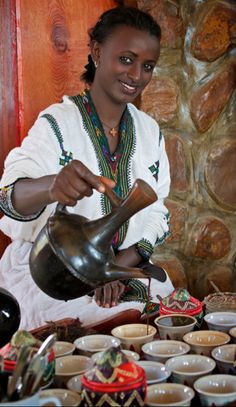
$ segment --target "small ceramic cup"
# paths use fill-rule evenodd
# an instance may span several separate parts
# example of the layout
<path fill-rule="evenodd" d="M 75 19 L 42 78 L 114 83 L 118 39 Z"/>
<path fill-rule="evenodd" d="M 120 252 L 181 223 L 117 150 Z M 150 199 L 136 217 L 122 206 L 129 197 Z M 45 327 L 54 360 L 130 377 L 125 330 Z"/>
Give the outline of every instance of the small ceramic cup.
<path fill-rule="evenodd" d="M 70 355 L 74 352 L 75 348 L 75 345 L 72 343 L 64 341 L 56 341 L 54 347 L 53 347 L 55 358 L 68 355 Z"/>
<path fill-rule="evenodd" d="M 147 385 L 151 385 L 157 383 L 166 382 L 169 377 L 170 377 L 171 373 L 171 371 L 163 364 L 159 362 L 151 361 L 139 361 L 135 363 L 137 364 L 143 368 L 146 374 L 146 377 Z"/>
<path fill-rule="evenodd" d="M 190 332 L 184 335 L 183 339 L 186 343 L 190 345 L 191 349 L 191 353 L 195 353 L 207 356 L 211 356 L 211 352 L 215 347 L 226 344 L 231 340 L 230 336 L 226 333 L 218 331 L 205 330 L 202 330 L 198 331 Z"/>
<path fill-rule="evenodd" d="M 165 340 L 178 340 L 182 341 L 183 335 L 193 330 L 198 321 L 194 317 L 186 315 L 175 313 L 177 314 L 172 314 L 160 316 L 155 319 L 154 322 L 158 329 L 160 337 L 160 339 Z"/>
<path fill-rule="evenodd" d="M 70 355 L 66 356 L 63 356 L 59 358 L 56 358 L 56 362 L 55 375 L 54 381 L 56 385 L 56 387 L 64 387 L 64 386 L 70 378 L 79 374 L 83 374 L 86 371 L 91 368 L 93 363 L 91 359 L 85 356 L 79 355 Z"/>
<path fill-rule="evenodd" d="M 91 334 L 93 335 L 89 335 L 81 337 L 75 340 L 74 343 L 78 352 L 82 355 L 90 357 L 95 353 L 99 352 L 104 351 L 112 347 L 116 347 L 119 348 L 120 346 L 120 340 L 111 335 L 97 334 Z"/>
<path fill-rule="evenodd" d="M 32 396 L 13 402 L 0 403 L 0 407 L 27 407 L 35 407 L 47 405 L 53 405 L 61 407 L 62 405 L 60 401 L 57 397 L 52 396 L 43 398 L 41 396 L 39 391 Z"/>
<path fill-rule="evenodd" d="M 216 362 L 218 369 L 220 373 L 236 375 L 236 344 L 227 344 L 229 345 L 225 345 L 217 347 L 212 350 L 211 354 L 213 358 Z"/>
<path fill-rule="evenodd" d="M 157 331 L 155 327 L 149 325 L 147 333 L 147 324 L 125 324 L 127 325 L 122 325 L 115 328 L 111 331 L 112 335 L 120 339 L 122 348 L 135 351 L 140 354 L 142 345 L 151 341 L 152 341 Z"/>
<path fill-rule="evenodd" d="M 171 381 L 184 384 L 193 388 L 193 384 L 198 378 L 208 374 L 208 375 L 213 371 L 216 366 L 216 362 L 209 357 L 201 355 L 194 355 L 188 354 L 184 355 L 175 357 L 168 359 L 166 363 L 166 367 L 172 372 L 171 377 Z"/>
<path fill-rule="evenodd" d="M 181 355 L 186 354 L 190 351 L 190 346 L 186 343 L 180 341 L 166 340 L 156 340 L 142 346 L 142 351 L 145 359 L 148 360 L 157 361 L 163 363 L 165 363 L 168 359 L 172 357 Z"/>
<path fill-rule="evenodd" d="M 236 312 L 222 311 L 220 312 L 215 312 L 209 313 L 204 316 L 204 319 L 208 326 L 209 331 L 210 330 L 215 330 L 228 333 L 230 329 L 236 326 Z"/>
<path fill-rule="evenodd" d="M 232 339 L 232 342 L 235 343 L 236 343 L 236 325 L 235 327 L 230 329 L 229 333 Z"/>
<path fill-rule="evenodd" d="M 80 394 L 82 389 L 82 385 L 81 381 L 83 374 L 74 376 L 70 379 L 69 379 L 66 385 L 66 387 L 70 390 L 79 394 Z"/>
<path fill-rule="evenodd" d="M 208 375 L 203 377 L 196 380 L 193 386 L 195 390 L 198 394 L 200 398 L 201 405 L 206 406 L 225 406 L 231 403 L 236 401 L 236 376 L 220 374 L 214 375 Z"/>
<path fill-rule="evenodd" d="M 56 397 L 60 400 L 62 406 L 65 407 L 77 407 L 80 405 L 81 399 L 80 395 L 76 392 L 70 390 L 57 388 L 52 388 L 45 390 L 41 391 L 41 395 L 42 399 L 55 396 Z"/>
<path fill-rule="evenodd" d="M 155 384 L 147 387 L 147 393 L 146 406 L 187 406 L 191 406 L 191 401 L 194 397 L 195 393 L 190 387 L 180 384 L 170 383 L 158 383 L 160 384 Z"/>

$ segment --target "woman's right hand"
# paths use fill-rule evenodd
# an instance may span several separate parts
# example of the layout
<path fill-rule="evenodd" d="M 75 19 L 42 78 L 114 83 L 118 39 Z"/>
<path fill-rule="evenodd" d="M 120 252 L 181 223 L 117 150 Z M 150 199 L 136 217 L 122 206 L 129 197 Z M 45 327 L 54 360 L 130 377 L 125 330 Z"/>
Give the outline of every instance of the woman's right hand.
<path fill-rule="evenodd" d="M 81 161 L 76 160 L 72 160 L 68 165 L 64 167 L 55 177 L 52 183 L 49 188 L 49 195 L 52 202 L 58 201 L 62 204 L 69 206 L 75 206 L 78 200 L 80 200 L 84 197 L 90 197 L 93 193 L 93 188 L 102 193 L 105 193 L 105 188 L 100 179 L 100 177 L 91 172 Z M 114 188 L 115 184 L 113 180 L 109 180 L 110 187 Z"/>

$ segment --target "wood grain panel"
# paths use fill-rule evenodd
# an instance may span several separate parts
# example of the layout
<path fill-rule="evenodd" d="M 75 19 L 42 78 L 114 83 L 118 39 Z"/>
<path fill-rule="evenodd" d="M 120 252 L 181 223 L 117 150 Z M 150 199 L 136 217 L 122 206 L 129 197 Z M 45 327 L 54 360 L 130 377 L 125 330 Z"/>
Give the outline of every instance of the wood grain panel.
<path fill-rule="evenodd" d="M 6 156 L 10 150 L 20 143 L 35 120 L 39 112 L 50 104 L 61 100 L 62 94 L 74 94 L 81 90 L 83 85 L 80 81 L 80 76 L 87 59 L 87 30 L 92 26 L 103 11 L 116 5 L 116 1 L 110 0 L 0 0 L 0 134 L 0 177 L 3 170 L 3 164 Z M 0 232 L 0 257 L 10 240 Z"/>
<path fill-rule="evenodd" d="M 92 26 L 103 11 L 116 5 L 116 1 L 111 0 L 16 0 L 18 43 L 19 98 L 20 102 L 20 136 L 22 140 L 32 125 L 40 111 L 52 103 L 60 101 L 63 94 L 77 94 L 84 86 L 80 80 L 80 76 L 87 61 L 88 50 L 87 45 L 88 39 L 87 30 Z"/>
<path fill-rule="evenodd" d="M 2 173 L 4 160 L 8 152 L 14 147 L 19 144 L 18 113 L 18 100 L 17 77 L 16 50 L 16 33 L 15 10 L 15 0 L 1 0 L 0 3 L 0 178 Z"/>
<path fill-rule="evenodd" d="M 19 144 L 18 109 L 17 69 L 16 60 L 16 37 L 15 4 L 15 0 L 1 0 L 0 3 L 0 178 L 2 174 L 5 157 L 12 148 Z M 10 240 L 4 234 L 0 232 L 0 258 Z"/>

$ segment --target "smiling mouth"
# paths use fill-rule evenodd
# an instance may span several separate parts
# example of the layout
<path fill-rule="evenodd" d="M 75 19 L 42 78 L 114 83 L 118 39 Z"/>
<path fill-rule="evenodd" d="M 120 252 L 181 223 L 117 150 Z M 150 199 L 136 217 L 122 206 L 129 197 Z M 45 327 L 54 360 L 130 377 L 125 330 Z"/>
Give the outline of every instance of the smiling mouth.
<path fill-rule="evenodd" d="M 138 89 L 138 87 L 136 86 L 128 85 L 127 83 L 120 81 L 120 85 L 121 83 L 123 90 L 126 92 L 124 93 L 132 94 L 136 93 Z"/>

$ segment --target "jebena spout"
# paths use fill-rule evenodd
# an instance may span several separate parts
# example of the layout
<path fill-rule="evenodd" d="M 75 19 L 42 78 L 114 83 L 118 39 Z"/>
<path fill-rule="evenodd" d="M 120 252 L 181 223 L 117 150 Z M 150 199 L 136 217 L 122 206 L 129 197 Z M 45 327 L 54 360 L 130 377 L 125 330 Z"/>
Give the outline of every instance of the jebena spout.
<path fill-rule="evenodd" d="M 134 267 L 129 267 L 121 266 L 117 264 L 113 263 L 109 263 L 109 269 L 107 269 L 105 273 L 107 282 L 111 282 L 115 280 L 123 280 L 133 278 L 151 278 L 150 273 L 142 269 Z"/>

